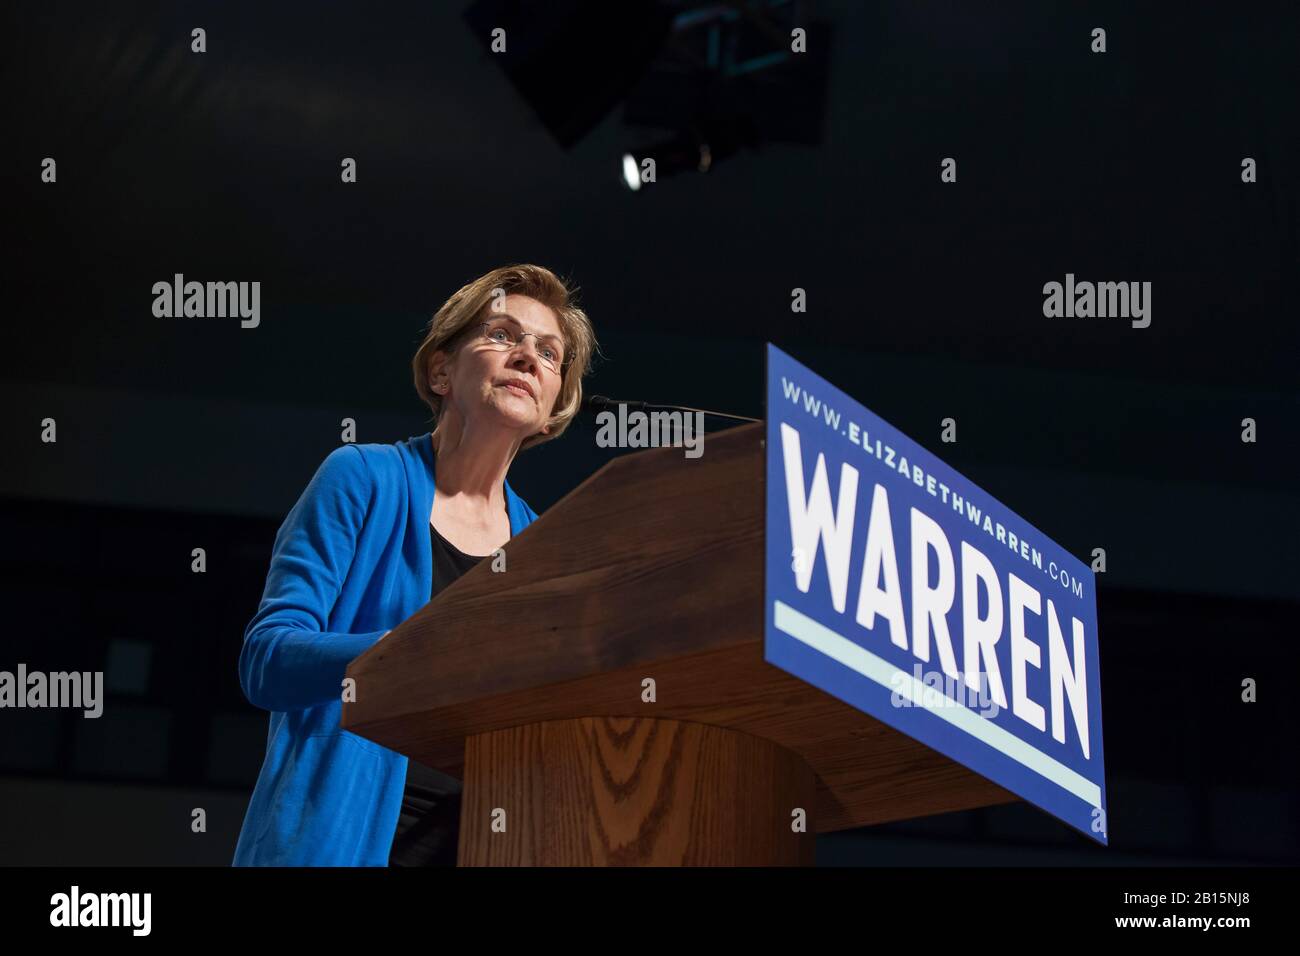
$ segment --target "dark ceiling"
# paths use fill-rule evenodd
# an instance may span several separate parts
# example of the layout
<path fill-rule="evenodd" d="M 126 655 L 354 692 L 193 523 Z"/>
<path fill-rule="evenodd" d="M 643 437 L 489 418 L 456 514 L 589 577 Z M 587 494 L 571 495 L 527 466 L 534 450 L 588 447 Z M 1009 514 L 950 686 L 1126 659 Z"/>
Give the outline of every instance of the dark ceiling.
<path fill-rule="evenodd" d="M 4 74 L 9 147 L 3 153 L 11 306 L 26 314 L 2 361 L 7 377 L 311 402 L 356 368 L 408 347 L 421 321 L 464 281 L 505 260 L 539 261 L 578 280 L 599 330 L 700 333 L 1048 368 L 1099 370 L 1191 384 L 1295 387 L 1297 239 L 1296 17 L 1196 5 L 1138 10 L 1116 3 L 1073 15 L 1028 2 L 980 11 L 963 4 L 818 3 L 813 9 L 831 27 L 830 74 L 822 146 L 769 145 L 697 175 L 666 180 L 634 196 L 618 183 L 618 154 L 648 135 L 623 125 L 618 111 L 570 151 L 561 150 L 522 101 L 453 3 L 349 5 L 155 3 L 25 9 Z M 151 283 L 179 271 L 195 277 L 261 279 L 265 318 L 257 348 L 232 329 L 156 320 L 149 312 Z M 1082 279 L 1152 281 L 1153 326 L 1139 332 L 1118 321 L 1043 319 L 1041 286 L 1070 272 Z M 356 383 L 380 406 L 410 394 L 400 369 L 388 385 L 369 375 Z M 792 317 L 787 303 L 793 286 L 808 289 L 810 314 Z M 38 182 L 41 157 L 59 160 L 57 189 Z M 341 157 L 358 159 L 358 184 L 339 183 Z M 939 161 L 957 158 L 959 184 L 939 183 Z M 1093 26 L 1108 29 L 1107 53 L 1088 51 Z M 1259 182 L 1240 182 L 1241 157 L 1258 160 Z M 189 29 L 206 28 L 208 52 L 190 53 Z"/>

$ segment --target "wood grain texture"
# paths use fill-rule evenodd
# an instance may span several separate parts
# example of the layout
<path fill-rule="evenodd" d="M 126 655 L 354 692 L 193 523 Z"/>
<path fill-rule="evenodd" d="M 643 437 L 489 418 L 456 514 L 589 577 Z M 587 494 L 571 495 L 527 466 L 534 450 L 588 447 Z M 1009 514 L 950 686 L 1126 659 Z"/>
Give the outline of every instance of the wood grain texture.
<path fill-rule="evenodd" d="M 461 866 L 712 866 L 811 865 L 814 861 L 815 831 L 797 832 L 792 825 L 796 809 L 808 815 L 817 790 L 812 769 L 801 758 L 763 739 L 710 725 L 668 720 L 602 717 L 552 721 L 474 735 L 467 740 L 459 852 Z"/>
<path fill-rule="evenodd" d="M 1014 794 L 763 660 L 764 427 L 760 422 L 710 434 L 701 459 L 685 459 L 681 448 L 660 448 L 624 456 L 608 463 L 507 544 L 504 574 L 483 561 L 351 664 L 346 674 L 357 681 L 357 701 L 343 704 L 342 727 L 461 778 L 466 772 L 465 741 L 471 736 L 544 722 L 593 717 L 648 718 L 715 725 L 767 740 L 806 761 L 818 783 L 811 825 L 823 832 L 1017 800 Z M 655 680 L 656 702 L 642 702 L 642 680 Z"/>

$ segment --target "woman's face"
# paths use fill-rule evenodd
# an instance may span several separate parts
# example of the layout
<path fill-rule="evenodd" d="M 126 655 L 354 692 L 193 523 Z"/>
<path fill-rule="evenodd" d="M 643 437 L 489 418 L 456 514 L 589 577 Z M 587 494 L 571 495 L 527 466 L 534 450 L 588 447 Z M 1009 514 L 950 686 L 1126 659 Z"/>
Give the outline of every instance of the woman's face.
<path fill-rule="evenodd" d="M 544 430 L 560 391 L 561 375 L 547 366 L 538 355 L 549 339 L 562 344 L 561 328 L 552 310 L 534 299 L 522 295 L 510 294 L 499 300 L 499 307 L 488 311 L 485 320 L 494 325 L 501 323 L 513 331 L 517 340 L 520 332 L 527 333 L 515 348 L 508 350 L 495 348 L 484 338 L 482 327 L 475 329 L 450 362 L 434 368 L 434 384 L 448 386 L 442 393 L 445 413 L 449 406 L 455 408 L 464 422 L 490 418 L 514 428 L 527 437 Z M 506 382 L 522 382 L 523 388 L 509 387 Z"/>

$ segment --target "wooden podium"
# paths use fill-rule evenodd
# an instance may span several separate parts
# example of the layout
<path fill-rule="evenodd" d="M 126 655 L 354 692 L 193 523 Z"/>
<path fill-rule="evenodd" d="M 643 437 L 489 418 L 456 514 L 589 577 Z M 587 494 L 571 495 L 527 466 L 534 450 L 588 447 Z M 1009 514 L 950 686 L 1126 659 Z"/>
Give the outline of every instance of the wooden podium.
<path fill-rule="evenodd" d="M 1020 798 L 966 768 L 764 661 L 764 424 L 755 423 L 707 435 L 702 458 L 686 459 L 682 448 L 656 448 L 611 460 L 507 544 L 505 573 L 482 561 L 349 666 L 359 700 L 343 704 L 342 727 L 463 780 L 459 865 L 810 865 L 817 833 L 1008 802 Z M 802 809 L 807 830 L 796 829 Z"/>

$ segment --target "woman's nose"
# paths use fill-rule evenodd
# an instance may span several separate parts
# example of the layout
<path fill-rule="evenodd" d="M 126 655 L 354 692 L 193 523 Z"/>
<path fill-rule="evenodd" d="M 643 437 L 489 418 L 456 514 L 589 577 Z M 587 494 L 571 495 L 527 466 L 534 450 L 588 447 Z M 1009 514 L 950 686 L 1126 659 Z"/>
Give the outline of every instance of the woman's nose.
<path fill-rule="evenodd" d="M 536 345 L 531 341 L 531 337 L 524 337 L 515 346 L 514 353 L 517 357 L 527 346 L 527 356 L 530 362 L 536 363 L 540 360 Z"/>

